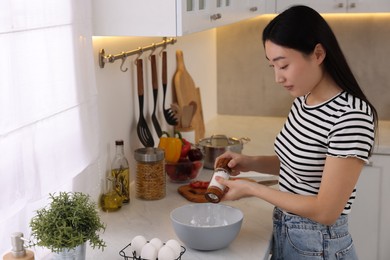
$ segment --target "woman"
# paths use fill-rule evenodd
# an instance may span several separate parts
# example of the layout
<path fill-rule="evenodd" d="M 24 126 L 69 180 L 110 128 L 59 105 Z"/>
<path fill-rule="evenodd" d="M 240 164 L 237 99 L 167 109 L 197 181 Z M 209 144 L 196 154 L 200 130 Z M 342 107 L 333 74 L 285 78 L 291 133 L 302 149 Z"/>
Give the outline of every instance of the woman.
<path fill-rule="evenodd" d="M 276 156 L 249 156 L 228 152 L 219 157 L 232 158 L 228 165 L 232 168 L 234 176 L 247 170 L 279 175 L 279 190 L 246 181 L 231 181 L 219 178 L 219 182 L 229 188 L 223 200 L 236 200 L 246 197 L 257 197 L 275 205 L 272 254 L 272 259 L 358 259 L 347 227 L 348 215 L 355 197 L 355 187 L 362 169 L 367 162 L 373 147 L 377 117 L 376 110 L 364 95 L 351 71 L 331 29 L 324 19 L 313 9 L 303 6 L 294 6 L 275 17 L 266 27 L 263 32 L 263 44 L 270 67 L 274 70 L 276 82 L 282 85 L 295 99 L 283 128 L 277 137 L 274 144 Z"/>

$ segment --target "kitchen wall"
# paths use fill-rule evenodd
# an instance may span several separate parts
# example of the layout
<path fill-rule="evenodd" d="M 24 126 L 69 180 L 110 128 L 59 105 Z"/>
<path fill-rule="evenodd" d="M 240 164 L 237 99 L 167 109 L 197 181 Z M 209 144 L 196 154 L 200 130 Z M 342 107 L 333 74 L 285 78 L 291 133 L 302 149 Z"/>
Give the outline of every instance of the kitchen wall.
<path fill-rule="evenodd" d="M 261 41 L 261 31 L 272 16 L 267 15 L 239 23 L 178 38 L 176 44 L 168 46 L 168 75 L 169 81 L 166 107 L 172 103 L 172 80 L 176 67 L 175 51 L 179 49 L 183 50 L 185 63 L 197 86 L 201 88 L 204 117 L 206 123 L 218 114 L 266 116 L 286 116 L 292 100 L 289 94 L 274 82 L 273 73 L 266 61 Z M 101 191 L 101 181 L 108 170 L 115 151 L 114 142 L 118 138 L 125 140 L 125 153 L 131 165 L 131 180 L 134 180 L 135 166 L 133 151 L 143 146 L 138 139 L 136 129 L 139 114 L 134 60 L 137 55 L 128 57 L 124 65 L 129 70 L 125 73 L 120 71 L 121 60 L 106 64 L 104 68 L 98 67 L 98 51 L 103 48 L 106 54 L 116 54 L 161 41 L 161 38 L 147 37 L 94 37 L 93 41 L 96 81 L 99 98 L 100 122 L 100 155 L 98 161 L 74 180 L 74 189 L 84 191 L 97 196 Z M 334 15 L 327 18 L 332 26 L 351 65 L 367 94 L 376 106 L 382 120 L 390 120 L 390 91 L 388 91 L 390 76 L 386 71 L 390 66 L 390 29 L 389 24 L 390 16 L 359 17 Z M 157 143 L 158 140 L 150 121 L 153 104 L 150 76 L 150 64 L 148 59 L 149 51 L 140 56 L 144 59 L 145 103 L 144 113 Z M 162 112 L 162 88 L 159 87 L 158 117 L 163 129 L 172 130 L 165 122 Z M 161 71 L 161 57 L 158 62 L 159 76 Z M 161 76 L 158 81 L 161 86 Z M 156 54 L 161 50 L 157 49 Z"/>
<path fill-rule="evenodd" d="M 232 115 L 271 116 L 286 116 L 290 108 L 291 98 L 287 92 L 275 83 L 273 71 L 269 68 L 262 45 L 261 36 L 262 30 L 273 16 L 267 15 L 217 29 L 217 66 L 218 88 L 218 113 Z M 366 94 L 378 111 L 381 120 L 390 120 L 390 74 L 388 70 L 390 66 L 390 14 L 354 14 L 350 15 L 344 14 L 334 14 L 324 16 L 334 31 L 354 73 Z"/>
<path fill-rule="evenodd" d="M 87 171 L 77 177 L 74 181 L 74 189 L 86 191 L 97 196 L 100 191 L 100 181 L 109 169 L 115 150 L 115 139 L 123 139 L 125 143 L 125 153 L 131 167 L 131 180 L 134 180 L 135 164 L 132 153 L 135 149 L 143 147 L 138 138 L 136 129 L 139 113 L 139 105 L 137 93 L 137 80 L 134 62 L 138 55 L 129 56 L 125 62 L 124 67 L 129 69 L 126 73 L 120 70 L 121 60 L 106 64 L 104 68 L 100 68 L 98 64 L 98 53 L 100 49 L 104 49 L 106 54 L 117 54 L 162 41 L 162 38 L 146 37 L 93 37 L 93 44 L 95 63 L 96 84 L 97 84 L 100 115 L 100 155 L 98 161 Z M 176 68 L 176 55 L 175 51 L 179 49 L 183 51 L 185 64 L 196 85 L 200 87 L 202 99 L 205 123 L 217 114 L 216 95 L 216 87 L 217 83 L 216 70 L 216 30 L 209 30 L 187 36 L 177 38 L 177 43 L 168 46 L 166 50 L 168 57 L 168 86 L 166 108 L 172 103 L 172 81 Z M 144 114 L 150 129 L 154 135 L 155 145 L 159 143 L 150 119 L 153 108 L 153 99 L 150 75 L 150 63 L 147 56 L 152 52 L 147 50 L 142 56 L 144 64 L 144 74 L 145 93 Z M 157 63 L 159 87 L 157 110 L 157 115 L 163 130 L 172 131 L 172 127 L 166 124 L 162 111 L 162 100 L 163 94 L 161 82 L 161 57 L 158 55 Z M 154 51 L 157 56 L 161 49 Z"/>

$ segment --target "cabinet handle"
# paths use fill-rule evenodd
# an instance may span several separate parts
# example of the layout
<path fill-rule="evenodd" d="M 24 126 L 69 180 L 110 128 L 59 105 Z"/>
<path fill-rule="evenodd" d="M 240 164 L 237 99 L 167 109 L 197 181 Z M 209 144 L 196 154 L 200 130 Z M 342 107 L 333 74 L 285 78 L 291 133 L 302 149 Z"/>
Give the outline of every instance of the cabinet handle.
<path fill-rule="evenodd" d="M 338 3 L 337 6 L 337 8 L 344 8 L 344 4 L 342 3 Z"/>
<path fill-rule="evenodd" d="M 352 2 L 349 6 L 351 8 L 355 8 L 356 7 L 356 3 Z"/>
<path fill-rule="evenodd" d="M 250 12 L 254 12 L 258 11 L 258 7 L 257 6 L 253 6 L 255 7 L 251 7 L 250 10 L 249 8 Z"/>
<path fill-rule="evenodd" d="M 222 18 L 222 15 L 219 13 L 214 14 L 210 15 L 210 20 L 214 20 L 214 21 Z"/>

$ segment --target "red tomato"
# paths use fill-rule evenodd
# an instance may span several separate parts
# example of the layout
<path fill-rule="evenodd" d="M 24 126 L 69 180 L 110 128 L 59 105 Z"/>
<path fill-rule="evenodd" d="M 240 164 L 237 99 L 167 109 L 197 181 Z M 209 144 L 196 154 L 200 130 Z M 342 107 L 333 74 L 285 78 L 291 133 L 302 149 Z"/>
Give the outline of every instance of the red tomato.
<path fill-rule="evenodd" d="M 208 188 L 210 182 L 206 181 L 204 182 L 202 182 L 201 188 L 206 189 Z"/>
<path fill-rule="evenodd" d="M 201 182 L 199 181 L 193 181 L 190 183 L 190 187 L 195 188 L 200 188 L 201 184 Z"/>
<path fill-rule="evenodd" d="M 195 188 L 203 189 L 207 189 L 209 184 L 209 182 L 207 181 L 193 181 L 190 183 L 190 187 Z"/>

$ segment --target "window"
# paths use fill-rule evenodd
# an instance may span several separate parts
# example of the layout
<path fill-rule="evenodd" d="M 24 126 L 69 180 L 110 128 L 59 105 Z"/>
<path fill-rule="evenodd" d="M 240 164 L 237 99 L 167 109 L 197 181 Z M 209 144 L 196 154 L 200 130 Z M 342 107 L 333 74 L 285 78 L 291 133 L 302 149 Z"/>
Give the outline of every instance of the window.
<path fill-rule="evenodd" d="M 0 202 L 0 251 L 4 252 L 10 248 L 10 234 L 15 231 L 28 232 L 30 219 L 34 214 L 38 202 L 43 200 L 46 205 L 48 193 L 57 191 L 72 182 L 72 178 L 88 167 L 97 158 L 98 138 L 97 97 L 93 64 L 90 16 L 90 1 L 66 0 L 1 0 L 0 5 L 0 48 L 2 57 L 0 61 L 0 150 L 0 177 L 1 181 Z"/>

